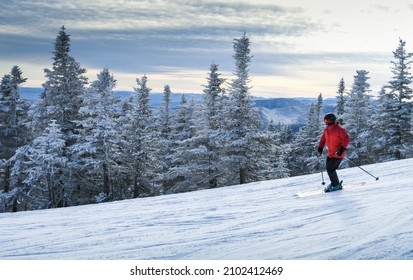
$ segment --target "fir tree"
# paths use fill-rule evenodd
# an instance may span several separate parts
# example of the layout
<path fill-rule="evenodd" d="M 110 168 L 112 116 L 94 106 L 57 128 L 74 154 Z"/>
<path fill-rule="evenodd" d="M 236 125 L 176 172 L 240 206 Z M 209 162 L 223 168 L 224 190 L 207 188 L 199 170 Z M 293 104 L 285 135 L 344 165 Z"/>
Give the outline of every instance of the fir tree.
<path fill-rule="evenodd" d="M 260 154 L 265 151 L 263 149 L 270 137 L 266 140 L 260 141 L 259 134 L 261 127 L 260 119 L 256 110 L 252 109 L 252 105 L 250 93 L 250 87 L 249 68 L 252 56 L 250 54 L 250 42 L 245 33 L 242 37 L 233 41 L 235 65 L 234 77 L 229 86 L 229 98 L 226 106 L 227 112 L 225 112 L 227 120 L 226 126 L 227 134 L 223 147 L 225 152 L 225 163 L 236 176 L 237 180 L 231 182 L 242 184 L 256 180 L 262 164 Z"/>
<path fill-rule="evenodd" d="M 276 155 L 274 162 L 274 167 L 272 168 L 273 172 L 273 176 L 268 179 L 288 178 L 291 174 L 291 170 L 288 163 L 288 160 L 290 156 L 291 148 L 290 144 L 283 144 L 279 146 L 278 145 L 274 145 L 275 149 L 273 153 Z"/>
<path fill-rule="evenodd" d="M 275 126 L 272 119 L 267 128 L 266 134 L 271 138 L 269 149 L 269 153 L 263 157 L 267 160 L 267 164 L 262 167 L 264 167 L 261 173 L 263 177 L 267 180 L 281 178 L 289 177 L 291 172 L 288 161 L 291 154 L 291 139 L 288 135 L 288 126 L 282 125 L 280 124 Z"/>
<path fill-rule="evenodd" d="M 165 85 L 164 87 L 163 96 L 162 106 L 160 112 L 159 121 L 160 119 L 160 125 L 161 137 L 166 140 L 170 139 L 171 135 L 171 113 L 172 115 L 171 108 L 171 95 L 172 93 L 169 85 Z"/>
<path fill-rule="evenodd" d="M 191 190 L 202 188 L 213 188 L 218 187 L 218 179 L 224 172 L 224 168 L 220 159 L 221 148 L 216 140 L 219 135 L 222 128 L 222 99 L 223 91 L 222 86 L 224 79 L 220 78 L 220 73 L 218 73 L 218 64 L 212 64 L 209 70 L 211 70 L 207 79 L 208 83 L 204 89 L 204 97 L 202 105 L 194 104 L 190 107 L 196 109 L 197 114 L 190 114 L 191 118 L 189 121 L 190 126 L 191 136 L 180 142 L 178 149 L 179 153 L 177 155 L 181 162 L 179 169 L 188 171 L 180 174 L 185 176 L 185 181 L 192 181 Z"/>
<path fill-rule="evenodd" d="M 195 136 L 196 130 L 194 115 L 194 102 L 189 103 L 184 94 L 182 96 L 179 107 L 174 117 L 172 124 L 172 137 L 170 161 L 169 171 L 166 175 L 167 180 L 169 181 L 167 193 L 184 192 L 197 189 L 192 172 L 193 164 L 192 152 L 188 152 L 191 148 L 191 139 Z"/>
<path fill-rule="evenodd" d="M 412 137 L 412 127 L 411 123 L 412 115 L 412 106 L 410 101 L 412 97 L 413 93 L 411 88 L 412 78 L 410 71 L 413 53 L 408 53 L 405 48 L 406 42 L 400 39 L 399 41 L 399 45 L 393 53 L 395 61 L 391 61 L 392 65 L 391 69 L 393 74 L 393 80 L 390 81 L 388 87 L 390 91 L 389 93 L 394 95 L 395 102 L 397 106 L 397 112 L 396 131 L 394 137 L 399 138 L 394 142 L 396 152 L 395 153 L 396 158 L 399 159 L 404 158 L 411 154 L 411 146 L 413 142 Z"/>
<path fill-rule="evenodd" d="M 337 93 L 337 97 L 336 95 L 337 101 L 337 107 L 336 112 L 339 119 L 344 113 L 345 101 L 346 101 L 345 96 L 345 92 L 346 92 L 344 79 L 342 78 L 339 83 Z"/>
<path fill-rule="evenodd" d="M 22 72 L 18 66 L 14 66 L 9 74 L 4 75 L 1 81 L 0 88 L 0 171 L 4 169 L 4 177 L 1 171 L 0 173 L 0 187 L 7 193 L 10 189 L 10 164 L 8 161 L 13 155 L 19 147 L 23 146 L 29 142 L 31 138 L 30 131 L 27 126 L 28 117 L 29 103 L 20 97 L 19 90 L 20 85 L 27 81 L 27 78 L 23 78 Z"/>
<path fill-rule="evenodd" d="M 205 112 L 205 117 L 207 121 L 208 128 L 215 131 L 222 127 L 222 114 L 223 98 L 225 91 L 222 86 L 226 80 L 221 77 L 221 73 L 218 72 L 219 64 L 211 63 L 209 75 L 207 78 L 207 82 L 208 82 L 203 91 L 204 92 Z"/>
<path fill-rule="evenodd" d="M 11 160 L 14 164 L 12 170 L 12 183 L 15 187 L 19 187 L 23 186 L 24 193 L 26 194 L 28 203 L 28 210 L 61 207 L 70 205 L 71 201 L 72 189 L 66 186 L 64 182 L 69 179 L 68 168 L 68 161 L 64 154 L 65 146 L 65 139 L 60 127 L 55 120 L 52 120 L 41 135 L 37 137 L 28 145 L 19 148 Z"/>
<path fill-rule="evenodd" d="M 302 126 L 297 134 L 293 144 L 292 159 L 291 166 L 292 164 L 292 172 L 294 175 L 311 173 L 315 171 L 318 166 L 318 161 L 315 155 L 315 150 L 318 145 L 319 141 L 324 129 L 322 122 L 323 102 L 323 98 L 321 93 L 317 98 L 317 103 L 311 104 L 308 113 L 306 123 Z"/>
<path fill-rule="evenodd" d="M 106 68 L 97 75 L 98 79 L 92 83 L 90 89 L 86 95 L 82 106 L 79 111 L 81 119 L 77 123 L 77 142 L 70 148 L 74 159 L 72 164 L 75 169 L 77 174 L 81 174 L 82 187 L 90 189 L 92 194 L 102 193 L 99 199 L 106 198 L 110 198 L 114 199 L 119 198 L 114 187 L 118 179 L 117 164 L 120 158 L 120 152 L 122 139 L 119 137 L 118 124 L 118 106 L 120 103 L 120 98 L 113 95 L 113 89 L 116 85 L 116 81 L 107 68 Z"/>
<path fill-rule="evenodd" d="M 171 163 L 170 159 L 171 159 L 170 155 L 172 152 L 172 123 L 173 113 L 171 110 L 171 95 L 172 93 L 169 85 L 164 85 L 163 98 L 158 118 L 158 130 L 160 133 L 159 144 L 160 150 L 159 152 L 161 161 L 163 162 L 164 166 L 162 173 L 167 173 L 169 167 Z M 168 179 L 164 178 L 163 183 L 162 192 L 166 192 L 169 187 Z"/>
<path fill-rule="evenodd" d="M 207 179 L 209 188 L 214 188 L 218 186 L 218 179 L 222 174 L 226 168 L 222 165 L 221 155 L 222 151 L 218 139 L 222 133 L 223 125 L 223 103 L 225 91 L 223 85 L 225 81 L 218 69 L 219 65 L 214 63 L 210 64 L 210 71 L 207 80 L 208 84 L 204 86 L 204 102 L 202 119 L 200 133 L 203 138 L 203 143 L 208 153 L 205 154 L 206 160 Z"/>
<path fill-rule="evenodd" d="M 135 89 L 136 95 L 130 100 L 133 102 L 124 108 L 131 108 L 127 110 L 124 120 L 125 126 L 124 130 L 125 134 L 126 144 L 125 151 L 127 151 L 126 158 L 126 164 L 128 167 L 133 186 L 133 196 L 138 197 L 152 194 L 158 191 L 158 186 L 154 184 L 157 179 L 157 175 L 162 168 L 162 163 L 159 158 L 159 134 L 156 130 L 154 115 L 150 107 L 150 93 L 151 89 L 147 87 L 147 76 L 145 75 L 140 79 L 136 79 L 138 87 Z"/>
<path fill-rule="evenodd" d="M 371 77 L 368 77 L 369 72 L 365 70 L 357 70 L 355 75 L 353 84 L 346 103 L 344 116 L 345 122 L 345 127 L 349 134 L 351 141 L 348 150 L 348 157 L 354 160 L 358 164 L 372 163 L 371 153 L 372 145 L 371 136 L 372 138 L 372 128 L 371 123 L 372 109 L 369 92 L 370 92 L 370 84 L 366 81 Z"/>
<path fill-rule="evenodd" d="M 28 142 L 30 135 L 28 134 L 26 125 L 29 106 L 28 102 L 20 97 L 19 88 L 21 84 L 27 81 L 27 78 L 23 78 L 21 70 L 18 66 L 14 66 L 9 74 L 4 75 L 1 81 L 0 88 L 0 158 L 7 159 L 13 155 L 17 148 L 24 145 Z"/>
<path fill-rule="evenodd" d="M 87 82 L 87 78 L 83 74 L 87 71 L 80 66 L 70 54 L 70 36 L 66 33 L 64 25 L 59 32 L 54 44 L 53 69 L 45 69 L 44 72 L 47 80 L 43 85 L 44 90 L 31 113 L 34 124 L 33 126 L 37 133 L 41 133 L 45 126 L 52 120 L 56 120 L 61 127 L 66 139 L 68 145 L 72 144 L 72 139 L 75 126 L 75 121 L 79 119 L 78 112 L 82 104 L 84 92 L 84 86 Z"/>
<path fill-rule="evenodd" d="M 373 124 L 375 138 L 374 145 L 374 153 L 377 157 L 377 161 L 385 161 L 396 160 L 399 152 L 399 148 L 397 144 L 399 143 L 398 124 L 398 109 L 397 102 L 394 95 L 390 93 L 386 92 L 386 88 L 384 86 L 379 93 L 379 97 L 377 101 L 377 108 Z"/>

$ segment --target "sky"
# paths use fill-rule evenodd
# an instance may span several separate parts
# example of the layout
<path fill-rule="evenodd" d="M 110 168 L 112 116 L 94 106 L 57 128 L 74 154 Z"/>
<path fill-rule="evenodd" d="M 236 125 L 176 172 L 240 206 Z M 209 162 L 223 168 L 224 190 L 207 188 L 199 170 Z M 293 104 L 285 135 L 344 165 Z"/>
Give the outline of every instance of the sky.
<path fill-rule="evenodd" d="M 60 29 L 64 25 L 71 39 L 71 54 L 81 66 L 85 68 L 90 82 L 96 80 L 96 74 L 106 67 L 112 72 L 117 82 L 116 90 L 132 91 L 137 86 L 136 79 L 146 75 L 152 92 L 162 92 L 165 85 L 169 85 L 174 93 L 202 93 L 211 63 L 217 63 L 224 79 L 231 80 L 234 72 L 233 39 L 241 37 L 245 33 L 249 37 L 252 59 L 250 67 L 251 95 L 259 97 L 317 97 L 320 92 L 326 97 L 335 97 L 339 81 L 343 77 L 347 90 L 351 88 L 357 70 L 369 70 L 369 80 L 373 96 L 392 79 L 391 67 L 392 53 L 397 47 L 400 39 L 406 41 L 406 50 L 413 53 L 413 34 L 409 28 L 413 23 L 413 0 L 345 0 L 257 0 L 253 1 L 193 0 L 117 0 L 69 0 L 10 0 L 0 2 L 0 76 L 8 74 L 13 66 L 18 64 L 28 81 L 22 86 L 39 88 L 45 81 L 44 68 L 52 69 L 53 44 Z"/>

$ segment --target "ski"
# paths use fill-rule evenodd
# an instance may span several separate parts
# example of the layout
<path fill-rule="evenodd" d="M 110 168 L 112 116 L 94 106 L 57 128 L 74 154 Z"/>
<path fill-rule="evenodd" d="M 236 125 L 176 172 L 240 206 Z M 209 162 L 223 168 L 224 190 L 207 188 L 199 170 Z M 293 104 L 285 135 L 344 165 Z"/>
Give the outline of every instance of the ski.
<path fill-rule="evenodd" d="M 310 197 L 311 196 L 323 194 L 327 194 L 330 192 L 325 192 L 325 188 L 324 187 L 321 191 L 320 189 L 315 190 L 300 192 L 294 193 L 294 196 L 298 198 Z M 349 190 L 356 188 L 359 188 L 365 186 L 366 182 L 362 182 L 357 184 L 346 185 L 346 186 L 341 188 L 340 190 L 344 191 Z"/>
<path fill-rule="evenodd" d="M 313 191 L 309 191 L 301 192 L 294 193 L 294 196 L 300 198 L 311 196 L 322 194 L 324 194 L 324 190 L 317 190 Z"/>

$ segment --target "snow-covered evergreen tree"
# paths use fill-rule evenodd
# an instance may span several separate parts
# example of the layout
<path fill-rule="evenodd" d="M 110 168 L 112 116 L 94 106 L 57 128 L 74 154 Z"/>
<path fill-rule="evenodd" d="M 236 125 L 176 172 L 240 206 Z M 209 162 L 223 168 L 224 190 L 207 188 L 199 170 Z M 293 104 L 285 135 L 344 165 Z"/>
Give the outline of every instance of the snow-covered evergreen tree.
<path fill-rule="evenodd" d="M 70 54 L 70 35 L 67 34 L 63 25 L 54 43 L 54 52 L 52 69 L 45 69 L 44 72 L 47 80 L 43 85 L 44 90 L 36 104 L 31 111 L 33 122 L 33 127 L 37 134 L 41 133 L 51 120 L 56 120 L 61 127 L 66 139 L 68 145 L 72 142 L 73 132 L 75 128 L 75 121 L 79 119 L 78 113 L 79 109 L 82 105 L 84 92 L 84 86 L 87 82 L 87 78 L 83 74 L 87 71 L 80 66 Z"/>
<path fill-rule="evenodd" d="M 234 57 L 235 61 L 234 79 L 230 82 L 228 91 L 229 95 L 225 113 L 226 121 L 225 128 L 227 132 L 225 141 L 222 145 L 225 157 L 225 164 L 234 175 L 229 183 L 238 183 L 242 184 L 259 179 L 259 173 L 262 169 L 264 154 L 268 154 L 264 147 L 269 147 L 268 142 L 272 137 L 264 137 L 260 140 L 261 134 L 261 125 L 258 113 L 252 106 L 250 91 L 249 67 L 251 62 L 250 47 L 250 41 L 244 32 L 243 37 L 233 40 Z"/>
<path fill-rule="evenodd" d="M 225 79 L 221 77 L 221 74 L 218 69 L 219 65 L 213 62 L 210 66 L 210 71 L 207 79 L 207 83 L 204 87 L 204 99 L 203 108 L 200 122 L 201 126 L 199 130 L 200 143 L 206 148 L 206 153 L 204 154 L 206 166 L 205 167 L 207 183 L 204 184 L 211 188 L 219 187 L 219 176 L 221 176 L 225 169 L 222 163 L 222 159 L 221 157 L 222 151 L 219 138 L 222 134 L 223 124 L 223 110 L 225 90 L 223 86 Z"/>
<path fill-rule="evenodd" d="M 126 107 L 126 114 L 123 120 L 125 125 L 124 130 L 124 136 L 126 140 L 125 155 L 128 172 L 133 184 L 133 196 L 136 197 L 152 194 L 158 191 L 158 187 L 154 181 L 161 179 L 156 177 L 162 169 L 162 163 L 159 157 L 159 141 L 160 137 L 156 127 L 155 119 L 150 104 L 150 93 L 151 89 L 147 87 L 147 82 L 148 78 L 145 74 L 141 79 L 136 79 L 138 87 L 135 89 L 136 95 L 129 99 L 129 103 Z"/>
<path fill-rule="evenodd" d="M 221 148 L 217 139 L 222 128 L 222 98 L 223 92 L 222 85 L 225 81 L 220 76 L 217 64 L 212 64 L 210 68 L 210 72 L 207 79 L 208 83 L 204 89 L 204 97 L 202 105 L 193 104 L 189 110 L 184 107 L 186 103 L 181 103 L 179 114 L 186 112 L 189 119 L 181 119 L 189 125 L 190 136 L 179 141 L 176 155 L 179 160 L 179 167 L 175 167 L 175 177 L 180 176 L 184 176 L 186 182 L 191 182 L 190 187 L 181 182 L 177 185 L 182 189 L 188 189 L 192 190 L 218 187 L 218 179 L 224 172 L 222 162 L 220 159 Z M 197 113 L 198 114 L 194 114 L 194 108 Z M 178 189 L 176 185 L 174 189 Z"/>
<path fill-rule="evenodd" d="M 274 132 L 276 135 L 275 139 L 277 145 L 291 144 L 293 139 L 293 132 L 291 126 L 286 124 L 279 123 L 275 125 L 273 120 L 271 120 L 269 124 L 267 129 L 270 131 Z"/>
<path fill-rule="evenodd" d="M 10 169 L 11 167 L 7 160 L 11 158 L 19 147 L 23 146 L 29 142 L 31 137 L 30 131 L 27 127 L 29 103 L 20 97 L 19 90 L 19 86 L 25 82 L 26 82 L 27 78 L 23 78 L 22 72 L 18 66 L 14 66 L 9 74 L 4 75 L 1 81 L 0 88 L 0 188 L 7 192 L 10 190 Z"/>
<path fill-rule="evenodd" d="M 164 170 L 161 170 L 163 174 L 167 173 L 170 165 L 171 165 L 170 156 L 172 152 L 172 127 L 173 113 L 171 109 L 171 95 L 172 93 L 169 85 L 164 85 L 163 98 L 158 118 L 158 123 L 160 135 L 158 142 L 160 149 L 159 153 L 161 161 L 164 163 Z M 169 187 L 168 183 L 168 179 L 164 178 L 163 183 L 163 187 L 162 192 L 166 192 Z"/>
<path fill-rule="evenodd" d="M 267 159 L 268 163 L 263 173 L 265 179 L 272 179 L 289 177 L 291 173 L 289 162 L 289 158 L 291 155 L 291 148 L 292 132 L 290 128 L 286 125 L 279 124 L 275 126 L 273 120 L 271 120 L 267 128 L 267 133 L 272 139 L 271 143 L 271 147 L 269 153 L 264 157 Z"/>
<path fill-rule="evenodd" d="M 311 173 L 315 171 L 318 166 L 318 158 L 314 155 L 324 129 L 324 124 L 322 123 L 323 115 L 322 117 L 323 107 L 323 98 L 320 92 L 316 103 L 311 104 L 308 113 L 306 123 L 301 127 L 294 140 L 292 153 L 291 166 L 293 175 Z"/>
<path fill-rule="evenodd" d="M 100 192 L 105 197 L 112 199 L 123 197 L 119 193 L 119 189 L 114 188 L 119 180 L 117 162 L 119 162 L 121 157 L 120 152 L 122 140 L 119 136 L 118 126 L 119 108 L 120 101 L 119 97 L 113 95 L 113 90 L 116 85 L 116 81 L 113 76 L 107 68 L 106 68 L 97 75 L 98 79 L 92 83 L 90 89 L 86 95 L 82 106 L 79 110 L 79 114 L 81 118 L 77 123 L 76 143 L 70 149 L 73 156 L 72 167 L 80 177 L 81 183 L 81 187 L 96 195 Z"/>
<path fill-rule="evenodd" d="M 341 78 L 341 79 L 338 86 L 337 95 L 336 97 L 337 99 L 336 113 L 339 120 L 344 113 L 344 110 L 346 98 L 345 94 L 346 92 L 345 83 L 343 78 Z"/>
<path fill-rule="evenodd" d="M 371 163 L 373 160 L 371 151 L 373 143 L 372 138 L 372 134 L 373 130 L 372 125 L 372 112 L 373 114 L 371 103 L 369 92 L 370 92 L 370 84 L 366 81 L 371 77 L 368 77 L 369 72 L 365 70 L 357 70 L 352 87 L 351 91 L 348 96 L 345 106 L 345 112 L 343 117 L 345 125 L 351 140 L 348 150 L 348 157 L 355 161 L 358 165 L 362 164 Z"/>
<path fill-rule="evenodd" d="M 375 140 L 373 144 L 374 146 L 374 155 L 376 155 L 376 160 L 381 162 L 384 161 L 396 160 L 399 153 L 399 149 L 398 144 L 400 139 L 398 132 L 398 106 L 394 94 L 386 92 L 386 88 L 383 86 L 379 93 L 379 97 L 377 101 L 377 108 L 376 113 L 373 118 L 373 124 Z"/>
<path fill-rule="evenodd" d="M 283 144 L 279 146 L 277 145 L 273 145 L 274 149 L 272 152 L 276 156 L 274 161 L 270 161 L 274 165 L 272 169 L 272 176 L 268 178 L 271 179 L 286 178 L 291 175 L 291 170 L 289 166 L 289 158 L 291 155 L 291 145 L 289 144 Z"/>
<path fill-rule="evenodd" d="M 408 53 L 405 48 L 406 42 L 400 39 L 399 41 L 399 45 L 393 54 L 395 60 L 391 61 L 392 65 L 391 69 L 393 74 L 393 78 L 389 83 L 389 94 L 394 94 L 395 103 L 397 106 L 397 118 L 395 127 L 397 131 L 393 134 L 396 139 L 394 145 L 396 159 L 400 159 L 412 155 L 412 149 L 411 147 L 413 143 L 412 136 L 412 126 L 411 122 L 412 116 L 412 104 L 410 101 L 413 95 L 413 92 L 411 86 L 413 78 L 410 72 L 413 53 Z"/>
<path fill-rule="evenodd" d="M 192 153 L 188 153 L 191 147 L 191 139 L 195 136 L 196 128 L 194 116 L 195 106 L 194 102 L 189 103 L 184 94 L 182 96 L 179 107 L 174 117 L 172 124 L 172 138 L 170 160 L 169 172 L 165 175 L 168 182 L 168 188 L 165 190 L 169 193 L 184 192 L 198 189 L 194 183 L 191 171 L 192 165 Z"/>
<path fill-rule="evenodd" d="M 56 121 L 62 131 L 65 142 L 65 148 L 69 147 L 75 143 L 75 137 L 74 137 L 76 122 L 80 119 L 79 110 L 82 105 L 87 79 L 83 74 L 87 71 L 81 67 L 70 54 L 70 37 L 66 32 L 63 25 L 56 38 L 54 45 L 52 69 L 45 69 L 44 72 L 47 80 L 43 85 L 44 90 L 41 94 L 39 100 L 31 108 L 29 113 L 32 121 L 31 125 L 35 135 L 42 135 L 44 130 L 52 120 Z M 65 189 L 70 190 L 75 188 L 76 180 L 64 180 L 62 183 Z M 71 156 L 66 149 L 63 154 L 66 157 Z M 67 158 L 68 163 L 74 160 Z M 70 178 L 75 179 L 76 176 Z"/>
<path fill-rule="evenodd" d="M 171 135 L 171 119 L 172 115 L 171 108 L 171 95 L 172 93 L 169 85 L 165 85 L 164 87 L 163 96 L 164 94 L 163 99 L 161 107 L 159 119 L 160 123 L 160 130 L 162 138 L 166 139 L 166 140 L 170 139 Z"/>
<path fill-rule="evenodd" d="M 27 120 L 27 115 L 29 107 L 29 103 L 20 97 L 19 90 L 20 85 L 26 82 L 27 78 L 22 78 L 22 72 L 18 66 L 14 66 L 9 74 L 4 75 L 1 81 L 0 88 L 0 159 L 8 159 L 13 155 L 17 148 L 26 144 L 30 137 L 26 124 Z"/>
<path fill-rule="evenodd" d="M 29 144 L 18 149 L 16 153 L 11 159 L 14 164 L 12 170 L 12 181 L 13 187 L 21 187 L 27 198 L 27 210 L 61 207 L 70 205 L 71 201 L 72 189 L 65 184 L 69 178 L 67 157 L 64 155 L 65 147 L 65 138 L 58 123 L 54 120 L 52 120 L 41 135 L 37 137 Z"/>
<path fill-rule="evenodd" d="M 221 77 L 221 74 L 218 69 L 219 65 L 214 63 L 210 64 L 210 70 L 209 74 L 207 78 L 207 85 L 205 85 L 203 90 L 204 94 L 205 112 L 205 117 L 207 121 L 208 128 L 215 131 L 222 128 L 222 120 L 223 100 L 225 92 L 223 86 L 225 79 Z"/>

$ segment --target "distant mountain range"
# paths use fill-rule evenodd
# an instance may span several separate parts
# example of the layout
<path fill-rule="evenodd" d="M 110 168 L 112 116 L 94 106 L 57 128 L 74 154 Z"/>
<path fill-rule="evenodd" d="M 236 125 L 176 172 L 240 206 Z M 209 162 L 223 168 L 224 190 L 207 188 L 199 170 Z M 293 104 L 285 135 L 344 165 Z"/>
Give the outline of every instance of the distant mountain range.
<path fill-rule="evenodd" d="M 293 130 L 297 130 L 306 120 L 310 105 L 317 102 L 317 98 L 265 98 L 255 97 L 253 99 L 255 106 L 259 109 L 262 122 L 265 126 L 272 120 L 276 124 L 287 124 L 292 126 Z M 38 98 L 43 89 L 43 88 L 20 87 L 20 91 L 21 97 L 33 102 Z M 154 110 L 161 106 L 163 98 L 163 93 L 151 93 L 151 105 Z M 324 113 L 335 111 L 336 98 L 324 99 Z M 174 109 L 178 108 L 183 94 L 177 93 L 173 93 L 171 96 L 171 108 Z M 184 93 L 188 100 L 201 101 L 203 97 L 201 94 L 192 94 Z M 115 91 L 114 93 L 121 97 L 123 99 L 128 97 L 133 92 L 129 91 Z"/>
<path fill-rule="evenodd" d="M 264 125 L 268 124 L 272 120 L 274 124 L 285 124 L 290 125 L 293 129 L 293 131 L 297 131 L 300 126 L 305 123 L 308 116 L 308 112 L 311 104 L 317 103 L 317 98 L 265 98 L 267 99 L 260 98 L 256 98 L 254 101 L 256 105 L 260 111 L 261 119 Z M 336 104 L 336 99 L 334 98 L 324 99 L 323 106 L 323 113 L 334 112 Z"/>

